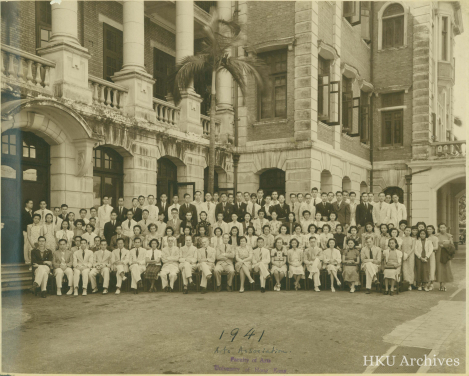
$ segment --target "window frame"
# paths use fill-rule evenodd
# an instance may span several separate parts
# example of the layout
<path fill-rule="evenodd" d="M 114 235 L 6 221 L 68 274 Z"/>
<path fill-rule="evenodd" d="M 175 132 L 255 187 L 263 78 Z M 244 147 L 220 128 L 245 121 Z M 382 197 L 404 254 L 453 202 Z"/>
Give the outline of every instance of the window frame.
<path fill-rule="evenodd" d="M 169 91 L 169 86 L 171 74 L 174 72 L 176 65 L 176 57 L 164 51 L 154 47 L 153 50 L 153 77 L 156 81 L 153 87 L 153 97 L 166 101 L 166 96 Z M 158 62 L 157 58 L 160 53 L 160 60 L 164 60 L 166 59 L 165 63 L 169 63 L 169 60 L 172 60 L 172 68 L 170 73 L 166 75 L 165 80 L 162 80 L 162 76 L 156 74 L 157 70 Z M 166 86 L 166 93 L 162 99 L 161 94 L 156 92 L 157 85 L 161 85 L 162 81 Z"/>
<path fill-rule="evenodd" d="M 378 12 L 378 51 L 381 50 L 396 48 L 403 48 L 407 47 L 408 43 L 407 33 L 408 25 L 408 13 L 409 11 L 408 6 L 401 2 L 395 1 L 393 2 L 385 3 Z M 393 29 L 393 46 L 383 45 L 383 40 L 385 35 L 383 21 L 388 20 L 393 18 L 402 17 L 403 15 L 402 41 L 402 45 L 395 45 L 394 26 Z M 403 10 L 402 13 L 395 14 L 388 16 L 384 16 L 384 14 L 389 7 L 393 5 L 393 4 L 397 4 L 401 6 Z"/>
<path fill-rule="evenodd" d="M 103 23 L 103 79 L 112 82 L 111 76 L 122 69 L 123 63 L 123 32 L 120 30 L 104 22 Z M 114 33 L 116 37 L 116 44 L 120 44 L 120 51 L 115 52 L 107 49 L 107 33 Z M 117 67 L 113 74 L 108 77 L 107 72 L 107 67 L 106 60 L 107 62 L 107 57 L 111 58 L 116 59 L 116 63 Z M 120 61 L 120 67 L 118 66 Z"/>
<path fill-rule="evenodd" d="M 449 62 L 450 62 L 450 33 L 451 27 L 450 17 L 445 15 L 441 17 L 441 25 L 440 36 L 441 40 L 440 57 L 440 61 Z"/>
<path fill-rule="evenodd" d="M 50 2 L 46 1 L 35 1 L 35 18 L 36 28 L 35 26 L 36 34 L 36 48 L 46 47 L 46 45 L 42 46 L 41 43 L 42 39 L 41 38 L 41 30 L 43 29 L 49 31 L 49 43 L 52 29 L 52 13 L 51 6 Z M 50 23 L 41 20 L 41 16 L 43 13 L 43 9 L 40 8 L 44 5 L 50 9 Z"/>
<path fill-rule="evenodd" d="M 346 21 L 352 26 L 355 26 L 361 23 L 361 12 L 362 6 L 361 1 L 344 1 L 343 4 L 343 16 Z M 351 5 L 352 8 L 351 11 L 346 11 L 345 8 L 345 4 Z"/>
<path fill-rule="evenodd" d="M 403 127 L 404 119 L 404 109 L 394 109 L 392 110 L 382 111 L 381 116 L 382 125 L 381 128 L 382 136 L 381 145 L 384 147 L 398 147 L 403 146 L 403 133 L 404 125 Z M 386 143 L 385 140 L 386 139 L 385 135 L 386 129 L 385 125 L 386 121 L 385 117 L 391 116 L 391 143 Z M 395 115 L 400 113 L 400 138 L 399 142 L 395 142 L 395 134 L 396 130 L 395 125 Z"/>

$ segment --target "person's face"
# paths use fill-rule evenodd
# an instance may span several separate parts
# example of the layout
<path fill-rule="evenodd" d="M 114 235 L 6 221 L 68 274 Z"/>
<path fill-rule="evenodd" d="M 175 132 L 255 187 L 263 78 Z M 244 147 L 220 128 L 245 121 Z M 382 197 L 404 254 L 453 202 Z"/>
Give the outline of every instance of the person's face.
<path fill-rule="evenodd" d="M 281 234 L 285 235 L 287 231 L 287 228 L 283 226 L 282 226 L 280 230 Z"/>
<path fill-rule="evenodd" d="M 39 204 L 39 206 L 41 209 L 45 209 L 47 205 L 45 201 L 41 201 Z"/>
<path fill-rule="evenodd" d="M 190 236 L 186 236 L 185 240 L 185 244 L 188 248 L 189 247 L 192 245 L 192 238 Z"/>
<path fill-rule="evenodd" d="M 288 217 L 289 221 L 292 222 L 293 222 L 294 218 L 293 214 L 289 214 Z"/>
<path fill-rule="evenodd" d="M 145 211 L 145 213 L 144 211 L 142 216 L 144 220 L 145 218 L 145 220 L 148 219 L 149 213 Z"/>
<path fill-rule="evenodd" d="M 385 197 L 385 201 L 388 203 L 392 202 L 391 201 L 391 195 L 386 195 Z"/>
<path fill-rule="evenodd" d="M 133 216 L 133 214 L 130 210 L 127 214 L 127 217 L 129 221 L 131 221 Z"/>
<path fill-rule="evenodd" d="M 269 235 L 270 233 L 270 228 L 269 227 L 265 227 L 263 232 L 265 235 Z"/>
<path fill-rule="evenodd" d="M 371 237 L 367 239 L 366 242 L 368 247 L 371 248 L 373 245 L 373 240 Z"/>
<path fill-rule="evenodd" d="M 250 201 L 250 197 L 249 193 L 245 193 L 244 196 L 245 201 L 248 202 Z"/>
<path fill-rule="evenodd" d="M 326 226 L 323 227 L 323 231 L 326 235 L 329 231 L 329 228 Z"/>
<path fill-rule="evenodd" d="M 234 214 L 232 216 L 232 221 L 235 222 L 237 221 L 237 216 L 238 215 Z"/>
<path fill-rule="evenodd" d="M 311 215 L 307 212 L 306 211 L 303 215 L 305 220 L 309 220 L 310 216 Z"/>
<path fill-rule="evenodd" d="M 87 225 L 89 226 L 86 226 L 86 230 L 89 234 L 90 233 L 92 232 L 92 230 L 91 226 Z"/>
<path fill-rule="evenodd" d="M 119 249 L 122 249 L 124 244 L 124 241 L 121 239 L 120 238 L 117 242 L 117 245 Z"/>
<path fill-rule="evenodd" d="M 396 237 L 398 236 L 398 232 L 397 229 L 392 229 L 390 233 L 391 233 L 391 237 Z"/>
<path fill-rule="evenodd" d="M 105 249 L 106 251 L 107 243 L 105 242 L 101 242 L 100 245 L 100 249 L 104 251 Z"/>
<path fill-rule="evenodd" d="M 300 227 L 296 227 L 295 230 L 296 233 L 299 234 L 301 233 L 301 228 Z"/>
<path fill-rule="evenodd" d="M 138 200 L 133 200 L 132 203 L 133 207 L 137 207 L 138 205 Z"/>
<path fill-rule="evenodd" d="M 112 213 L 111 215 L 111 219 L 112 221 L 116 221 L 117 215 L 116 213 Z"/>
<path fill-rule="evenodd" d="M 63 231 L 68 230 L 68 222 L 64 221 L 63 220 L 61 227 Z"/>
<path fill-rule="evenodd" d="M 392 198 L 393 202 L 396 203 L 399 201 L 399 197 L 397 195 L 393 195 Z"/>
<path fill-rule="evenodd" d="M 253 204 L 256 203 L 256 198 L 254 195 L 252 198 L 251 196 L 251 201 Z"/>
<path fill-rule="evenodd" d="M 336 218 L 335 214 L 333 214 L 331 213 L 330 217 L 330 221 L 335 221 L 336 219 Z"/>
<path fill-rule="evenodd" d="M 352 235 L 356 235 L 357 233 L 357 229 L 354 228 L 350 230 L 350 231 Z"/>
<path fill-rule="evenodd" d="M 85 240 L 81 240 L 80 244 L 80 248 L 83 250 L 85 250 L 87 247 L 87 241 Z"/>
<path fill-rule="evenodd" d="M 394 250 L 396 248 L 396 244 L 394 240 L 390 240 L 388 244 L 391 249 Z"/>
<path fill-rule="evenodd" d="M 264 239 L 262 238 L 258 238 L 257 243 L 257 244 L 259 248 L 263 248 L 264 244 Z"/>
<path fill-rule="evenodd" d="M 168 246 L 171 247 L 174 245 L 174 239 L 175 238 L 171 237 L 169 238 L 168 239 Z"/>
<path fill-rule="evenodd" d="M 329 193 L 327 197 L 328 197 L 328 201 L 332 201 L 334 197 L 334 194 L 333 193 Z"/>
<path fill-rule="evenodd" d="M 134 236 L 135 235 L 140 235 L 141 232 L 140 228 L 136 227 L 133 229 Z"/>
<path fill-rule="evenodd" d="M 149 196 L 147 200 L 148 200 L 148 204 L 151 205 L 153 205 L 154 201 L 154 197 L 153 196 Z"/>
<path fill-rule="evenodd" d="M 373 193 L 369 193 L 368 196 L 369 202 L 373 202 L 374 201 L 374 197 Z"/>
<path fill-rule="evenodd" d="M 426 236 L 425 232 L 420 232 L 420 239 L 424 240 L 425 238 L 426 240 Z"/>
<path fill-rule="evenodd" d="M 290 198 L 292 203 L 295 203 L 297 201 L 297 197 L 295 196 L 291 196 Z"/>
<path fill-rule="evenodd" d="M 391 223 L 388 225 L 389 231 L 391 231 L 391 229 L 395 226 Z"/>
<path fill-rule="evenodd" d="M 245 247 L 246 245 L 247 244 L 245 239 L 241 239 L 240 242 L 240 246 Z"/>
<path fill-rule="evenodd" d="M 54 211 L 54 216 L 58 216 L 60 213 L 60 209 L 59 208 L 55 208 Z"/>
<path fill-rule="evenodd" d="M 316 221 L 320 221 L 322 217 L 321 213 L 316 213 L 315 216 Z"/>
<path fill-rule="evenodd" d="M 264 217 L 265 215 L 263 211 L 260 211 L 258 214 L 259 219 L 262 219 L 260 220 L 264 219 Z"/>
<path fill-rule="evenodd" d="M 227 196 L 226 195 L 222 195 L 221 198 L 221 200 L 224 204 L 227 200 Z"/>
<path fill-rule="evenodd" d="M 96 209 L 91 209 L 90 212 L 90 216 L 91 218 L 96 217 L 97 214 Z"/>
<path fill-rule="evenodd" d="M 312 197 L 315 198 L 317 197 L 318 193 L 318 191 L 314 190 L 312 192 Z"/>
<path fill-rule="evenodd" d="M 353 203 L 355 201 L 356 197 L 356 195 L 354 194 L 352 194 L 348 197 L 350 197 L 350 201 Z"/>
<path fill-rule="evenodd" d="M 172 215 L 173 219 L 176 219 L 178 215 L 178 212 L 176 211 L 172 211 Z"/>
<path fill-rule="evenodd" d="M 343 229 L 342 226 L 338 225 L 337 225 L 335 230 L 337 234 L 338 232 L 339 234 L 342 233 Z"/>
<path fill-rule="evenodd" d="M 337 201 L 340 201 L 338 202 L 342 201 L 343 197 L 342 193 L 337 193 L 336 195 Z"/>
<path fill-rule="evenodd" d="M 335 246 L 335 241 L 329 241 L 328 244 L 329 248 L 334 248 Z"/>
<path fill-rule="evenodd" d="M 349 241 L 348 244 L 349 249 L 353 249 L 355 246 L 355 245 L 353 241 Z"/>
<path fill-rule="evenodd" d="M 229 235 L 223 235 L 223 242 L 224 244 L 228 244 L 229 240 Z"/>
<path fill-rule="evenodd" d="M 283 204 L 285 201 L 285 197 L 282 195 L 280 195 L 279 198 L 279 202 Z"/>
<path fill-rule="evenodd" d="M 346 200 L 348 199 L 349 195 L 347 192 L 343 192 L 343 199 Z"/>
<path fill-rule="evenodd" d="M 59 243 L 59 249 L 60 251 L 64 251 L 66 250 L 66 246 L 67 244 L 63 241 Z"/>
<path fill-rule="evenodd" d="M 103 203 L 104 205 L 108 205 L 109 201 L 108 197 L 104 197 L 103 199 Z"/>
<path fill-rule="evenodd" d="M 201 213 L 200 216 L 201 220 L 204 221 L 207 219 L 207 215 L 205 213 Z"/>
<path fill-rule="evenodd" d="M 433 234 L 434 232 L 433 228 L 431 227 L 427 227 L 426 232 L 427 230 L 427 233 L 429 236 Z"/>
<path fill-rule="evenodd" d="M 322 202 L 326 202 L 327 200 L 327 194 L 322 194 L 321 196 Z"/>
<path fill-rule="evenodd" d="M 440 225 L 438 228 L 439 231 L 443 233 L 445 233 L 447 229 L 446 225 Z"/>
<path fill-rule="evenodd" d="M 406 227 L 406 224 L 401 224 L 400 227 L 401 230 L 404 231 Z"/>
<path fill-rule="evenodd" d="M 121 235 L 122 231 L 121 225 L 120 227 L 119 225 L 116 229 L 116 233 L 119 235 Z"/>
<path fill-rule="evenodd" d="M 154 234 L 156 231 L 156 227 L 155 226 L 151 226 L 150 228 L 150 232 Z"/>
<path fill-rule="evenodd" d="M 277 192 L 273 192 L 272 195 L 272 199 L 273 201 L 277 201 L 278 197 L 278 193 Z"/>
<path fill-rule="evenodd" d="M 411 233 L 411 229 L 410 228 L 406 228 L 404 231 L 405 236 L 410 236 Z"/>
<path fill-rule="evenodd" d="M 305 196 L 306 198 L 306 202 L 309 204 L 311 201 L 311 195 L 307 195 Z"/>
<path fill-rule="evenodd" d="M 162 194 L 161 196 L 161 200 L 162 202 L 166 202 L 167 200 L 167 195 L 166 194 Z"/>
<path fill-rule="evenodd" d="M 156 241 L 152 241 L 151 244 L 152 251 L 153 249 L 154 251 L 157 247 L 157 242 Z"/>
<path fill-rule="evenodd" d="M 270 204 L 272 199 L 271 198 L 270 196 L 269 196 L 265 198 L 266 204 L 267 205 L 269 205 Z"/>
<path fill-rule="evenodd" d="M 25 206 L 27 206 L 25 207 L 31 210 L 33 207 L 33 201 L 31 200 L 27 202 Z M 66 209 L 65 212 L 64 214 L 66 214 Z"/>
<path fill-rule="evenodd" d="M 252 217 L 248 214 L 246 214 L 245 217 L 245 222 L 249 222 L 251 218 Z"/>
<path fill-rule="evenodd" d="M 228 201 L 231 205 L 232 204 L 234 200 L 234 196 L 233 195 L 229 195 L 228 197 Z"/>
<path fill-rule="evenodd" d="M 201 196 L 200 192 L 196 192 L 195 195 L 195 199 L 196 201 L 200 201 L 201 197 Z"/>
<path fill-rule="evenodd" d="M 385 195 L 383 194 L 379 194 L 378 198 L 379 200 L 379 202 L 384 202 L 385 198 Z"/>
<path fill-rule="evenodd" d="M 237 202 L 241 202 L 242 200 L 242 194 L 240 193 L 239 192 L 236 196 Z"/>
<path fill-rule="evenodd" d="M 164 216 L 165 217 L 164 213 L 160 213 L 158 216 L 158 220 L 161 222 L 165 221 L 164 220 Z M 190 221 L 191 216 L 189 219 Z"/>
<path fill-rule="evenodd" d="M 272 212 L 271 215 L 273 221 L 274 219 L 274 222 L 277 218 L 277 213 L 276 212 Z"/>
<path fill-rule="evenodd" d="M 301 194 L 299 194 L 297 198 L 299 202 L 303 202 L 303 195 Z"/>
<path fill-rule="evenodd" d="M 76 225 L 76 226 L 78 229 L 82 229 L 82 225 L 83 226 L 81 222 L 78 222 Z"/>
<path fill-rule="evenodd" d="M 145 199 L 142 197 L 141 196 L 138 200 L 138 201 L 141 207 L 142 206 L 144 205 Z"/>
<path fill-rule="evenodd" d="M 223 214 L 221 213 L 220 212 L 217 216 L 218 222 L 222 222 L 223 220 Z"/>
<path fill-rule="evenodd" d="M 173 199 L 173 203 L 176 204 L 178 203 L 179 197 L 178 196 L 174 196 Z"/>
<path fill-rule="evenodd" d="M 186 203 L 190 203 L 191 199 L 191 198 L 189 195 L 184 198 Z"/>
<path fill-rule="evenodd" d="M 218 202 L 219 198 L 219 195 L 216 193 L 214 193 L 213 197 L 213 201 Z"/>
<path fill-rule="evenodd" d="M 418 230 L 420 231 L 421 230 L 425 230 L 425 226 L 421 224 L 418 225 Z"/>
<path fill-rule="evenodd" d="M 135 247 L 137 248 L 141 247 L 141 240 L 139 239 L 135 239 Z"/>
<path fill-rule="evenodd" d="M 364 194 L 366 195 L 362 195 L 362 199 L 365 204 L 368 200 L 368 195 Z"/>
<path fill-rule="evenodd" d="M 85 211 L 81 211 L 80 213 L 80 217 L 83 218 L 86 216 L 86 212 Z"/>
<path fill-rule="evenodd" d="M 202 243 L 203 247 L 208 247 L 208 240 L 207 239 L 203 239 Z"/>
<path fill-rule="evenodd" d="M 211 202 L 212 198 L 211 194 L 209 193 L 208 192 L 205 196 L 206 203 L 207 202 Z"/>
<path fill-rule="evenodd" d="M 371 232 L 373 228 L 372 227 L 371 225 L 366 225 L 366 230 L 367 232 Z"/>
<path fill-rule="evenodd" d="M 41 239 L 38 240 L 38 244 L 41 248 L 45 246 L 45 240 L 41 238 Z"/>
<path fill-rule="evenodd" d="M 190 213 L 186 213 L 186 219 L 187 221 L 191 221 L 192 217 L 192 214 Z"/>
<path fill-rule="evenodd" d="M 259 192 L 258 190 L 257 196 L 260 200 L 261 198 L 262 200 L 264 193 L 261 189 Z"/>
<path fill-rule="evenodd" d="M 61 209 L 62 215 L 64 215 L 64 217 L 67 213 L 68 208 L 66 207 L 65 207 Z"/>
<path fill-rule="evenodd" d="M 385 234 L 387 231 L 387 226 L 383 226 L 379 228 L 381 229 L 380 230 L 382 234 Z"/>
<path fill-rule="evenodd" d="M 118 205 L 121 207 L 125 206 L 124 205 L 124 201 L 121 197 L 118 201 Z"/>

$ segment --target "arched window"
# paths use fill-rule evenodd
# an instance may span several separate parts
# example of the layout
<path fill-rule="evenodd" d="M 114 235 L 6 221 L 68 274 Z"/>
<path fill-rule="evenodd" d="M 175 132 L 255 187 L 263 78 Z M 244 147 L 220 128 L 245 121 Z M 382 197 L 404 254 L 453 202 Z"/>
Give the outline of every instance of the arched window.
<path fill-rule="evenodd" d="M 271 169 L 264 172 L 260 175 L 260 184 L 259 188 L 263 189 L 264 193 L 264 196 L 271 195 L 273 191 L 277 191 L 279 195 L 282 194 L 284 195 L 286 193 L 285 186 L 285 171 L 278 169 Z"/>
<path fill-rule="evenodd" d="M 327 193 L 332 191 L 332 176 L 329 170 L 324 170 L 321 172 L 321 176 L 320 187 L 321 193 Z"/>
<path fill-rule="evenodd" d="M 166 194 L 168 198 L 169 203 L 174 195 L 178 194 L 177 168 L 177 166 L 168 158 L 163 157 L 157 160 L 157 192 L 158 200 L 162 194 Z"/>
<path fill-rule="evenodd" d="M 385 4 L 378 14 L 379 20 L 379 49 L 402 47 L 406 45 L 406 32 L 407 28 L 406 21 L 407 23 L 406 11 L 402 5 L 398 3 L 388 3 L 390 4 Z"/>
<path fill-rule="evenodd" d="M 102 205 L 102 198 L 105 196 L 109 197 L 109 204 L 113 206 L 117 205 L 117 199 L 123 195 L 123 159 L 121 155 L 113 149 L 104 147 L 99 147 L 94 149 L 93 162 L 93 190 L 94 194 L 93 201 L 93 205 L 98 206 Z"/>

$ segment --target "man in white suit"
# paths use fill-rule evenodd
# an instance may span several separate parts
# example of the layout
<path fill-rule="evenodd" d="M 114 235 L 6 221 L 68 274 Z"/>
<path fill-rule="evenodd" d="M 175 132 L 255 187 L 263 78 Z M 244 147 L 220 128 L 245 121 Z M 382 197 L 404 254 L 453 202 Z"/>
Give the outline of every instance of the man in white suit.
<path fill-rule="evenodd" d="M 95 252 L 93 256 L 93 269 L 89 272 L 89 277 L 91 281 L 92 293 L 98 292 L 97 283 L 96 278 L 98 274 L 102 275 L 104 280 L 103 285 L 103 294 L 107 294 L 108 292 L 110 276 L 110 271 L 112 254 L 107 248 L 107 241 L 104 239 L 100 241 L 100 249 Z"/>
<path fill-rule="evenodd" d="M 204 211 L 206 211 L 207 215 L 207 221 L 211 224 L 215 223 L 216 219 L 215 215 L 216 205 L 217 204 L 212 201 L 212 196 L 210 193 L 206 193 L 205 196 L 205 202 L 203 203 Z"/>
<path fill-rule="evenodd" d="M 98 215 L 99 223 L 104 227 L 105 223 L 111 221 L 110 217 L 112 210 L 113 212 L 113 207 L 109 205 L 109 200 L 108 196 L 104 196 L 103 199 L 103 205 L 98 208 Z"/>
<path fill-rule="evenodd" d="M 390 221 L 391 211 L 390 205 L 385 202 L 385 192 L 380 192 L 378 196 L 378 201 L 373 207 L 373 212 L 372 214 L 375 227 L 375 232 L 380 235 L 380 224 L 389 224 Z"/>
<path fill-rule="evenodd" d="M 181 271 L 183 282 L 183 294 L 188 294 L 188 284 L 193 285 L 192 276 L 193 272 L 197 271 L 197 249 L 192 243 L 192 236 L 185 236 L 185 245 L 180 248 L 179 269 Z"/>
<path fill-rule="evenodd" d="M 88 249 L 88 244 L 87 240 L 83 239 L 80 242 L 80 248 L 74 252 L 73 258 L 74 276 L 74 295 L 78 297 L 78 286 L 81 274 L 82 278 L 82 282 L 83 290 L 82 295 L 85 296 L 87 295 L 87 289 L 89 273 L 92 267 L 93 263 L 93 252 Z"/>
<path fill-rule="evenodd" d="M 313 202 L 311 194 L 307 193 L 305 196 L 306 200 L 300 205 L 299 212 L 299 218 L 297 218 L 297 222 L 300 222 L 304 220 L 303 212 L 307 209 L 310 213 L 310 218 L 313 219 L 315 218 L 316 210 L 315 203 Z"/>
<path fill-rule="evenodd" d="M 34 214 L 39 214 L 41 217 L 40 223 L 41 225 L 45 223 L 45 218 L 47 214 L 49 214 L 53 215 L 53 213 L 51 210 L 47 209 L 47 204 L 45 200 L 41 200 L 40 203 L 40 209 L 34 212 Z"/>
<path fill-rule="evenodd" d="M 134 240 L 134 246 L 136 247 L 130 250 L 129 264 L 129 269 L 131 273 L 131 288 L 134 289 L 134 294 L 138 294 L 138 287 L 142 287 L 141 274 L 145 272 L 146 268 L 146 249 L 142 247 L 142 239 L 137 236 Z"/>
<path fill-rule="evenodd" d="M 247 213 L 251 214 L 251 220 L 257 219 L 258 217 L 258 212 L 261 208 L 261 206 L 256 202 L 257 200 L 257 195 L 253 193 L 250 197 L 252 199 L 247 203 L 246 212 Z"/>
<path fill-rule="evenodd" d="M 207 292 L 207 280 L 211 279 L 213 270 L 214 270 L 216 257 L 216 251 L 213 247 L 209 247 L 209 243 L 208 238 L 204 238 L 202 242 L 202 248 L 198 249 L 197 255 L 198 267 L 202 274 L 200 285 L 202 289 L 201 293 L 203 294 Z"/>
<path fill-rule="evenodd" d="M 138 223 L 134 220 L 131 218 L 133 218 L 133 214 L 132 210 L 128 210 L 127 213 L 127 220 L 123 221 L 121 225 L 123 234 L 128 237 L 134 236 L 133 229 Z"/>
<path fill-rule="evenodd" d="M 399 222 L 402 220 L 407 219 L 407 212 L 406 208 L 404 204 L 399 203 L 399 198 L 397 194 L 393 194 L 392 197 L 392 202 L 390 205 L 390 222 L 392 222 L 393 223 L 395 228 L 399 228 Z"/>
<path fill-rule="evenodd" d="M 121 286 L 123 281 L 127 279 L 124 273 L 128 272 L 129 256 L 129 251 L 124 248 L 124 239 L 120 237 L 117 241 L 117 249 L 112 251 L 111 262 L 112 268 L 116 273 L 116 277 L 117 281 L 115 294 L 120 294 Z"/>
<path fill-rule="evenodd" d="M 150 222 L 151 223 L 155 223 L 158 219 L 158 214 L 159 210 L 157 206 L 154 203 L 154 196 L 152 195 L 150 195 L 147 197 L 148 205 L 143 208 L 147 210 L 148 210 L 149 214 L 148 219 Z"/>

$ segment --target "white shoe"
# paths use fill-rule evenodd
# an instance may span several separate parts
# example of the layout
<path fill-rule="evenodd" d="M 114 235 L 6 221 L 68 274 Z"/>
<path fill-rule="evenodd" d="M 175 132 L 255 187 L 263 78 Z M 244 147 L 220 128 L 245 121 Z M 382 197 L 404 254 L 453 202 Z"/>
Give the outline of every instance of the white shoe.
<path fill-rule="evenodd" d="M 103 295 L 106 294 L 108 294 L 108 289 L 105 288 L 103 291 Z"/>
<path fill-rule="evenodd" d="M 61 289 L 57 289 L 57 295 L 60 296 L 62 295 Z"/>
<path fill-rule="evenodd" d="M 354 293 L 355 291 L 354 287 L 353 289 L 350 290 L 350 293 Z"/>
<path fill-rule="evenodd" d="M 92 290 L 92 292 L 93 294 L 98 292 L 98 288 L 96 288 Z"/>
<path fill-rule="evenodd" d="M 429 290 L 429 288 L 425 287 L 424 289 L 427 293 Z"/>
<path fill-rule="evenodd" d="M 333 287 L 331 287 L 331 292 L 335 292 L 335 288 Z"/>
<path fill-rule="evenodd" d="M 418 291 L 422 291 L 422 287 L 418 287 Z"/>
<path fill-rule="evenodd" d="M 315 286 L 314 291 L 319 292 L 320 292 L 320 290 L 317 286 L 316 288 Z"/>
<path fill-rule="evenodd" d="M 70 287 L 68 293 L 67 291 L 66 295 L 72 295 L 73 293 L 73 289 L 74 291 L 73 287 Z"/>
<path fill-rule="evenodd" d="M 125 276 L 125 273 L 123 277 L 122 276 L 122 281 L 124 281 L 128 278 Z"/>
<path fill-rule="evenodd" d="M 281 291 L 281 285 L 278 285 L 277 290 L 277 291 Z"/>
<path fill-rule="evenodd" d="M 74 291 L 74 296 L 78 296 L 78 288 L 75 288 Z"/>
<path fill-rule="evenodd" d="M 408 291 L 412 291 L 412 287 L 410 286 L 409 285 Z"/>
<path fill-rule="evenodd" d="M 244 292 L 244 289 L 240 289 L 239 292 L 242 293 Z"/>
<path fill-rule="evenodd" d="M 341 286 L 341 283 L 338 279 L 337 282 L 337 286 Z"/>
<path fill-rule="evenodd" d="M 430 291 L 434 290 L 433 289 L 433 284 L 431 284 L 429 288 Z"/>
<path fill-rule="evenodd" d="M 115 295 L 116 293 L 116 295 L 120 294 L 120 289 L 116 289 Z"/>
<path fill-rule="evenodd" d="M 82 296 L 86 296 L 87 294 L 87 289 L 83 289 Z"/>

